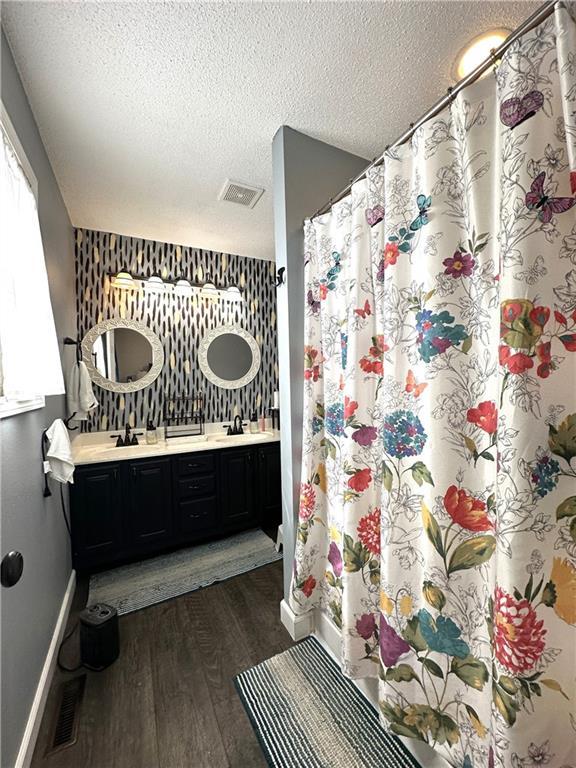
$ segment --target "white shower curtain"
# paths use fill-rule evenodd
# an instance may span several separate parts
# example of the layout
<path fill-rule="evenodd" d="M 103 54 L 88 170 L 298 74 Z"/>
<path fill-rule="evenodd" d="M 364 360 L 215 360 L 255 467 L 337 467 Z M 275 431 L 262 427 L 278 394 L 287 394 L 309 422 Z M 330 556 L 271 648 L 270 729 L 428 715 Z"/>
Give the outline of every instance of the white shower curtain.
<path fill-rule="evenodd" d="M 298 613 L 320 605 L 342 631 L 342 670 L 351 677 L 379 677 L 382 723 L 395 733 L 425 741 L 458 768 L 576 766 L 576 751 L 576 263 L 576 24 L 566 9 L 558 8 L 553 16 L 508 49 L 496 71 L 458 95 L 451 107 L 418 130 L 410 143 L 395 150 L 327 214 L 306 223 L 306 313 L 304 449 L 298 535 L 290 605 Z"/>

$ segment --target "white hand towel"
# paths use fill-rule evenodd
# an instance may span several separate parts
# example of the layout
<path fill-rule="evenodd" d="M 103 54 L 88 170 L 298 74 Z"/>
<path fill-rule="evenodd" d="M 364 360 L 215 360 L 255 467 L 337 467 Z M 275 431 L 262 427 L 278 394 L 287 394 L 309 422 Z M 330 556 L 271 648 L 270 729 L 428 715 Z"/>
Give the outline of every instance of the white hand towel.
<path fill-rule="evenodd" d="M 80 412 L 87 413 L 97 408 L 99 404 L 93 392 L 92 383 L 89 372 L 86 365 L 83 361 L 78 362 L 79 372 L 79 392 Z"/>
<path fill-rule="evenodd" d="M 77 421 L 87 420 L 89 412 L 97 408 L 99 404 L 94 395 L 92 388 L 92 384 L 88 370 L 83 361 L 78 362 L 74 361 L 68 371 L 66 391 L 67 391 L 67 401 L 68 413 L 70 417 L 75 413 L 74 420 Z"/>
<path fill-rule="evenodd" d="M 49 472 L 52 477 L 59 482 L 64 483 L 73 483 L 73 475 L 75 467 L 72 456 L 71 445 L 67 428 L 61 419 L 56 419 L 45 433 L 49 441 L 49 446 L 46 456 L 47 461 L 49 465 Z"/>

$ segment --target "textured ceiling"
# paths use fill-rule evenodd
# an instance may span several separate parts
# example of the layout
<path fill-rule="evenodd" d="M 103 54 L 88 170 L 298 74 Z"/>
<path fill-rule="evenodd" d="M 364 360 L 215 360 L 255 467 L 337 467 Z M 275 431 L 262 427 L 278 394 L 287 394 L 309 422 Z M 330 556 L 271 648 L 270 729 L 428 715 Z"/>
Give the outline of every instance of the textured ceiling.
<path fill-rule="evenodd" d="M 540 4 L 536 2 L 421 2 L 406 0 L 399 2 L 246 2 L 180 3 L 2 2 L 2 22 L 74 225 L 269 259 L 273 258 L 271 140 L 282 123 L 358 155 L 372 157 L 433 103 L 451 82 L 451 68 L 457 52 L 475 35 L 494 27 L 514 28 Z M 264 187 L 266 192 L 253 211 L 216 199 L 225 177 Z"/>

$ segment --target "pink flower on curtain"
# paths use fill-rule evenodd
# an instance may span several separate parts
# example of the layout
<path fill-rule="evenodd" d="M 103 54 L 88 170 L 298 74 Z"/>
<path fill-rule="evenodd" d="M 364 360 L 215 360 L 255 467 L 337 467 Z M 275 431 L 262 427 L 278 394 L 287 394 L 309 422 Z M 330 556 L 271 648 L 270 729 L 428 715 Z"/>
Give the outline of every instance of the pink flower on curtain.
<path fill-rule="evenodd" d="M 457 249 L 452 257 L 447 258 L 443 261 L 443 265 L 446 267 L 444 274 L 452 276 L 453 278 L 468 277 L 472 275 L 475 264 L 475 261 L 469 253 L 463 253 Z"/>
<path fill-rule="evenodd" d="M 376 621 L 373 614 L 369 613 L 361 616 L 356 622 L 356 629 L 359 635 L 365 640 L 370 640 L 376 631 Z"/>
<path fill-rule="evenodd" d="M 299 513 L 299 519 L 302 521 L 308 521 L 314 514 L 316 495 L 314 487 L 311 483 L 303 483 L 301 487 Z"/>
<path fill-rule="evenodd" d="M 333 569 L 334 574 L 336 577 L 340 577 L 342 572 L 343 565 L 342 558 L 339 548 L 335 542 L 331 542 L 329 548 L 328 559 Z"/>
<path fill-rule="evenodd" d="M 406 641 L 398 635 L 394 629 L 390 626 L 382 614 L 380 614 L 380 634 L 379 638 L 380 654 L 383 664 L 387 667 L 395 666 L 399 659 L 404 655 L 410 652 L 410 647 Z"/>
<path fill-rule="evenodd" d="M 374 427 L 365 425 L 354 431 L 352 435 L 352 439 L 357 443 L 362 446 L 370 446 L 374 441 L 377 437 L 379 431 Z"/>
<path fill-rule="evenodd" d="M 381 511 L 378 506 L 369 513 L 361 518 L 358 524 L 357 530 L 359 539 L 370 553 L 377 556 L 380 555 L 381 547 L 380 537 L 381 525 Z"/>
<path fill-rule="evenodd" d="M 540 658 L 545 648 L 544 638 L 547 632 L 543 620 L 538 620 L 536 612 L 533 607 L 527 599 L 518 600 L 497 585 L 494 598 L 494 615 L 493 619 L 495 655 L 500 664 L 513 674 L 522 674 L 532 670 Z"/>

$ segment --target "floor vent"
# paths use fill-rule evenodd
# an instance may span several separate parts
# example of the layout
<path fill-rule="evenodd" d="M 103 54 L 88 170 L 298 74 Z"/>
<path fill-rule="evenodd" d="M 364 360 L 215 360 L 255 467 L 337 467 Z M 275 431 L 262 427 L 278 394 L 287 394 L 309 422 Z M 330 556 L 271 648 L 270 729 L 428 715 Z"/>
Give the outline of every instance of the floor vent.
<path fill-rule="evenodd" d="M 264 191 L 264 189 L 227 179 L 218 197 L 219 200 L 235 203 L 249 208 L 253 208 L 260 198 Z"/>
<path fill-rule="evenodd" d="M 73 745 L 77 739 L 80 707 L 86 682 L 86 675 L 81 675 L 60 684 L 58 705 L 52 734 L 47 752 L 49 754 Z"/>

